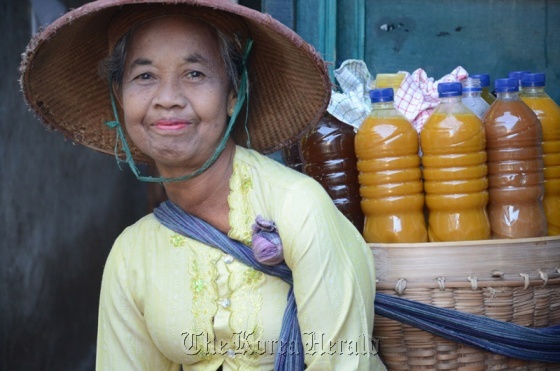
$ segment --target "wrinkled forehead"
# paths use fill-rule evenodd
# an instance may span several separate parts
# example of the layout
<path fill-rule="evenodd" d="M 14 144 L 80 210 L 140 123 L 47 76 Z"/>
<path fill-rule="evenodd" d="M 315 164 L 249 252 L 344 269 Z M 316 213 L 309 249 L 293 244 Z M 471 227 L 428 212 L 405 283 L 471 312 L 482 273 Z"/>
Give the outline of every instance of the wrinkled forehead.
<path fill-rule="evenodd" d="M 125 71 L 131 67 L 131 62 L 142 60 L 142 64 L 153 61 L 153 57 L 164 55 L 169 56 L 175 56 L 183 61 L 198 63 L 206 66 L 216 73 L 225 73 L 226 55 L 221 54 L 219 37 L 214 27 L 190 16 L 178 15 L 168 15 L 156 18 L 152 18 L 134 26 L 130 34 L 130 38 L 126 45 Z"/>

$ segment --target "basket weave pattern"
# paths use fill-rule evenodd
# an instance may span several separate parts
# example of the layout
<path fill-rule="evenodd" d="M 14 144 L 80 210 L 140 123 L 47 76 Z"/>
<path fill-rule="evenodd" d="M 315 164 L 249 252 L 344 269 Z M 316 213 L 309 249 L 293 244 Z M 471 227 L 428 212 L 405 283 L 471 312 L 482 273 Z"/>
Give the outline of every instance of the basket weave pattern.
<path fill-rule="evenodd" d="M 503 258 L 506 246 L 478 246 L 471 252 L 476 255 L 478 249 L 490 248 L 502 257 L 502 261 L 493 261 L 497 266 L 518 269 L 517 275 L 501 270 L 490 271 L 483 267 L 478 269 L 478 274 L 466 275 L 461 279 L 456 276 L 446 279 L 442 276 L 435 276 L 429 280 L 420 267 L 431 264 L 413 264 L 414 256 L 403 258 L 407 253 L 414 254 L 413 249 L 394 253 L 389 245 L 372 248 L 377 260 L 378 275 L 377 292 L 393 295 L 435 306 L 483 316 L 528 327 L 540 328 L 560 324 L 560 263 L 558 255 L 560 240 L 547 240 L 548 245 L 543 248 L 533 246 L 529 243 L 512 248 L 512 259 Z M 454 342 L 400 322 L 376 315 L 374 335 L 379 341 L 380 355 L 389 370 L 409 370 L 413 369 L 436 370 L 560 370 L 560 364 L 523 360 L 506 357 Z M 453 246 L 445 250 L 445 258 L 450 262 L 446 274 L 461 273 L 459 267 L 467 266 L 472 263 L 460 256 L 455 262 L 449 257 L 453 255 Z M 419 248 L 415 261 L 433 258 L 430 251 Z M 530 255 L 533 247 L 536 258 L 532 261 L 527 260 L 527 255 L 515 256 L 516 250 L 522 251 L 524 246 Z M 440 273 L 438 263 L 435 259 L 432 267 L 434 276 Z M 527 269 L 519 270 L 524 260 Z M 551 261 L 545 263 L 547 254 Z M 411 268 L 418 267 L 416 274 Z M 404 278 L 394 279 L 399 276 Z"/>

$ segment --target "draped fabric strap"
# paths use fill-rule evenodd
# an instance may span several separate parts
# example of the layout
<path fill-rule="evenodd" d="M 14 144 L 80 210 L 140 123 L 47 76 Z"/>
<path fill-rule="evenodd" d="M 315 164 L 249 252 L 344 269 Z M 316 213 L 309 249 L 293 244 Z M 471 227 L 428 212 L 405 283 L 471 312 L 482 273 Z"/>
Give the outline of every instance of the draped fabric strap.
<path fill-rule="evenodd" d="M 382 293 L 376 293 L 375 310 L 378 315 L 407 324 L 456 342 L 479 348 L 494 353 L 509 357 L 532 361 L 536 361 L 560 363 L 560 325 L 537 329 L 497 320 L 486 317 L 438 307 Z"/>
<path fill-rule="evenodd" d="M 292 272 L 285 262 L 272 266 L 260 263 L 253 255 L 253 250 L 240 242 L 230 238 L 225 234 L 201 219 L 187 213 L 170 201 L 166 201 L 154 210 L 154 215 L 163 225 L 177 233 L 191 238 L 218 249 L 232 256 L 244 264 L 266 274 L 280 278 L 290 285 L 287 301 L 287 305 L 284 315 L 279 340 L 279 347 L 275 361 L 275 370 L 283 370 L 298 371 L 304 369 L 304 350 L 297 315 L 297 309 L 293 287 Z"/>

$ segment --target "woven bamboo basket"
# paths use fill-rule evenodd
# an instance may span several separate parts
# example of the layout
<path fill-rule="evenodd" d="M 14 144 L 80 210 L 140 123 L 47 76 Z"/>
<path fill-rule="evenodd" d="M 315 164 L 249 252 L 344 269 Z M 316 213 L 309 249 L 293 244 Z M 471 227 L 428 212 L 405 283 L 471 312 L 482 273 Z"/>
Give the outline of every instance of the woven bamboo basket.
<path fill-rule="evenodd" d="M 525 326 L 537 328 L 560 324 L 560 236 L 539 238 L 440 243 L 394 244 L 370 244 L 376 263 L 378 281 L 376 291 L 436 306 L 484 316 Z M 379 352 L 389 370 L 429 369 L 434 370 L 560 370 L 560 364 L 520 360 L 506 357 L 456 343 L 405 324 L 376 315 L 374 335 L 379 341 Z"/>

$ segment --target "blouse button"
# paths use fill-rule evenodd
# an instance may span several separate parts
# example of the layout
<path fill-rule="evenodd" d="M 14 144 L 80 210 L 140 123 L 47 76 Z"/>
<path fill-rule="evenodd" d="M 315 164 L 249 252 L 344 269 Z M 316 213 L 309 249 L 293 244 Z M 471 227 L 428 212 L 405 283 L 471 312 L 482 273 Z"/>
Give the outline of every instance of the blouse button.
<path fill-rule="evenodd" d="M 223 298 L 222 300 L 221 298 L 219 303 L 222 307 L 227 308 L 230 306 L 231 302 L 229 298 Z"/>
<path fill-rule="evenodd" d="M 224 263 L 229 264 L 231 264 L 234 260 L 234 258 L 230 255 L 226 255 L 223 259 Z"/>
<path fill-rule="evenodd" d="M 232 359 L 236 357 L 236 355 L 235 350 L 231 349 L 228 349 L 227 352 L 226 351 L 228 357 L 232 358 Z"/>

